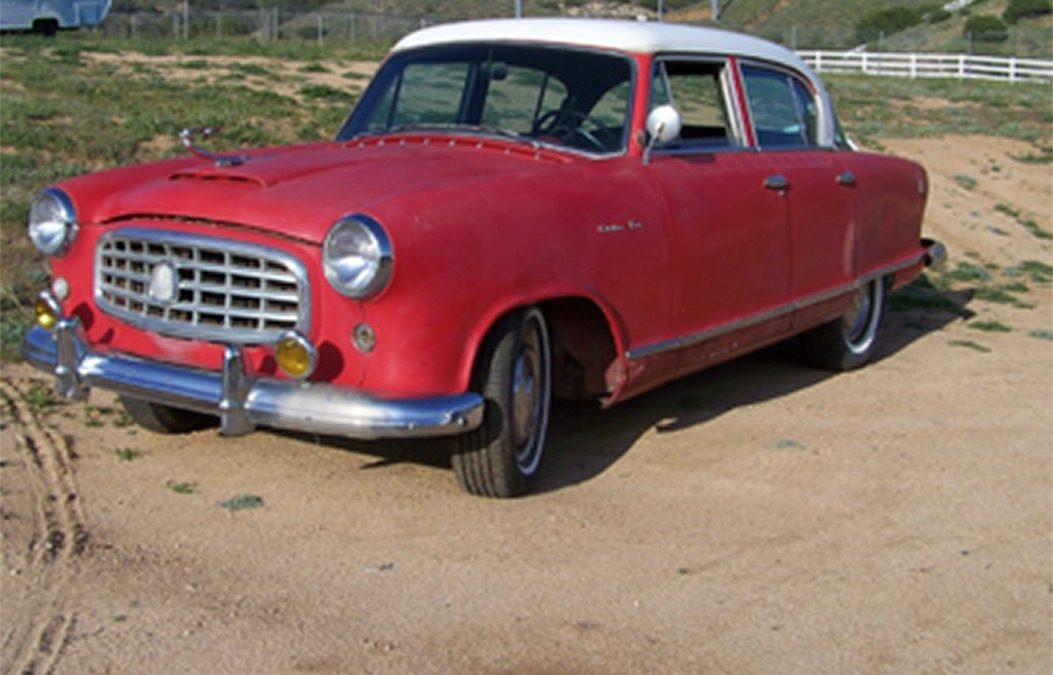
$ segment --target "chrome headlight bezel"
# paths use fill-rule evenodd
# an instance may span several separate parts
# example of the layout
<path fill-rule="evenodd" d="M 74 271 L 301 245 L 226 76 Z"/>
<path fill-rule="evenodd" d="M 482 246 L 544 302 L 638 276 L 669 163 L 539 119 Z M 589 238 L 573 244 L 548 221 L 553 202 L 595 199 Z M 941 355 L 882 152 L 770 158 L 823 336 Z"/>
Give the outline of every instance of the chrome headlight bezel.
<path fill-rule="evenodd" d="M 332 225 L 324 240 L 322 257 L 325 276 L 330 285 L 340 294 L 353 299 L 362 300 L 377 296 L 388 286 L 394 263 L 393 251 L 389 237 L 378 221 L 363 214 L 352 214 L 341 218 Z"/>
<path fill-rule="evenodd" d="M 72 201 L 66 193 L 57 188 L 48 188 L 35 195 L 28 218 L 27 228 L 29 237 L 38 251 L 48 256 L 60 257 L 67 252 L 75 239 L 78 231 L 76 211 Z"/>

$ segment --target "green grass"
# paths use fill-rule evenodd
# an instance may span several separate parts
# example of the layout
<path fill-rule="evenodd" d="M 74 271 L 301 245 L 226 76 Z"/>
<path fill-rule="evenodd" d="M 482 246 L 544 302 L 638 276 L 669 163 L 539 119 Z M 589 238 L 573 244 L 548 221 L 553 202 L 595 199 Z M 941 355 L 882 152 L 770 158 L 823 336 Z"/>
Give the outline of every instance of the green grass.
<path fill-rule="evenodd" d="M 34 411 L 43 411 L 57 405 L 57 401 L 51 389 L 42 385 L 34 385 L 29 391 L 24 393 L 22 397 L 26 404 Z"/>
<path fill-rule="evenodd" d="M 136 66 L 123 69 L 112 63 L 96 63 L 84 55 L 93 52 L 173 53 L 189 57 L 178 62 L 183 69 L 205 69 L 212 55 L 265 56 L 312 63 L 325 59 L 360 59 L 378 56 L 378 50 L 331 47 L 324 50 L 292 42 L 260 44 L 252 40 L 168 42 L 118 39 L 63 33 L 50 40 L 18 35 L 4 36 L 2 72 L 0 76 L 0 138 L 4 149 L 0 156 L 0 239 L 5 243 L 0 250 L 0 313 L 0 350 L 3 358 L 16 358 L 21 336 L 31 319 L 32 298 L 48 275 L 45 261 L 34 252 L 23 232 L 31 197 L 40 189 L 65 178 L 113 166 L 129 164 L 182 153 L 174 136 L 185 126 L 222 126 L 222 134 L 209 146 L 217 149 L 319 140 L 333 136 L 348 113 L 359 86 L 348 87 L 351 91 L 308 90 L 302 98 L 281 95 L 265 87 L 254 88 L 239 82 L 215 82 L 166 79 L 163 68 Z M 233 63 L 232 70 L 265 78 L 272 75 L 267 68 L 251 63 Z"/>
<path fill-rule="evenodd" d="M 179 482 L 170 480 L 165 483 L 166 487 L 176 494 L 187 495 L 197 492 L 198 486 L 196 482 Z"/>
<path fill-rule="evenodd" d="M 1036 329 L 1029 332 L 1029 336 L 1040 339 L 1049 340 L 1053 340 L 1053 330 L 1045 329 Z"/>
<path fill-rule="evenodd" d="M 241 494 L 224 501 L 219 504 L 223 509 L 233 512 L 248 509 L 260 508 L 265 504 L 262 498 L 256 495 L 250 494 Z"/>
<path fill-rule="evenodd" d="M 953 177 L 954 181 L 961 187 L 966 190 L 971 191 L 975 189 L 978 183 L 976 179 L 970 176 L 962 174 L 958 174 Z"/>
<path fill-rule="evenodd" d="M 1034 283 L 1043 285 L 1053 283 L 1053 265 L 1035 260 L 1026 260 L 1016 265 L 1005 268 L 1002 272 L 1008 277 L 1025 277 Z"/>
<path fill-rule="evenodd" d="M 981 353 L 990 353 L 992 350 L 988 347 L 974 341 L 970 340 L 955 339 L 948 342 L 948 345 L 966 348 Z"/>
<path fill-rule="evenodd" d="M 889 296 L 887 301 L 891 311 L 898 312 L 906 312 L 916 310 L 949 314 L 964 319 L 970 319 L 976 316 L 974 312 L 951 299 L 947 292 L 950 288 L 950 284 L 944 283 L 941 278 L 930 273 L 924 273 L 912 283 Z"/>
<path fill-rule="evenodd" d="M 139 450 L 132 448 L 121 448 L 115 450 L 114 453 L 117 459 L 121 461 L 128 462 L 132 461 L 141 456 L 142 452 Z"/>
<path fill-rule="evenodd" d="M 985 332 L 998 332 L 1005 333 L 1012 332 L 1012 329 L 1004 324 L 994 320 L 988 320 L 984 321 L 976 321 L 967 325 L 971 328 Z"/>
<path fill-rule="evenodd" d="M 1053 239 L 1053 232 L 1045 230 L 1038 225 L 1034 219 L 1022 215 L 1018 210 L 1007 204 L 1000 203 L 995 206 L 995 210 L 1014 219 L 1021 226 L 1037 238 L 1045 240 Z"/>
<path fill-rule="evenodd" d="M 1053 122 L 1048 85 L 1027 83 L 988 82 L 979 80 L 886 78 L 860 75 L 830 75 L 823 77 L 834 99 L 842 124 L 849 135 L 869 147 L 876 147 L 882 137 L 906 138 L 953 134 L 991 135 L 1017 139 L 1037 144 L 1048 143 L 1050 126 Z M 925 98 L 929 105 L 917 106 L 917 97 Z"/>

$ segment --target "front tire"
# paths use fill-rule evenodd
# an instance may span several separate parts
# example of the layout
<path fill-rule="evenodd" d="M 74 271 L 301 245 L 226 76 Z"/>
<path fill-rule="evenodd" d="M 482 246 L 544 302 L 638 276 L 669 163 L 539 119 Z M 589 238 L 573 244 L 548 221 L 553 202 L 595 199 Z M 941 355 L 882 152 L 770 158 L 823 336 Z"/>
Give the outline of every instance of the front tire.
<path fill-rule="evenodd" d="M 493 329 L 485 342 L 476 362 L 472 385 L 484 398 L 485 408 L 483 424 L 472 432 L 454 438 L 452 465 L 459 484 L 471 494 L 508 498 L 524 494 L 530 490 L 539 471 L 546 443 L 551 397 L 551 351 L 548 330 L 543 314 L 539 309 L 532 307 L 506 316 Z"/>
<path fill-rule="evenodd" d="M 808 361 L 816 367 L 837 371 L 851 370 L 861 367 L 873 357 L 884 312 L 886 292 L 886 281 L 879 277 L 868 282 L 858 289 L 850 306 L 841 317 L 803 334 L 802 340 Z"/>
<path fill-rule="evenodd" d="M 138 426 L 155 433 L 170 434 L 186 433 L 217 425 L 218 418 L 191 411 L 184 410 L 131 397 L 120 396 L 119 400 L 127 413 Z"/>

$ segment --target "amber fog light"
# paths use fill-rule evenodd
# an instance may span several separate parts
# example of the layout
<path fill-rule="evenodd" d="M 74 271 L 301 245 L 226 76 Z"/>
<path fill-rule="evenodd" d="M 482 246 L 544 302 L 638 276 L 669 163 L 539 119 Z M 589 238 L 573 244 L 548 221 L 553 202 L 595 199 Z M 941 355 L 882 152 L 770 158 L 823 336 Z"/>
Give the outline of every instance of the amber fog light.
<path fill-rule="evenodd" d="M 35 300 L 34 308 L 37 324 L 44 329 L 50 330 L 54 328 L 62 314 L 61 308 L 56 300 L 49 294 L 44 292 Z"/>
<path fill-rule="evenodd" d="M 315 368 L 317 359 L 315 347 L 304 337 L 293 330 L 282 335 L 278 341 L 275 349 L 276 359 L 279 366 L 288 376 L 300 379 L 304 379 L 310 376 Z"/>

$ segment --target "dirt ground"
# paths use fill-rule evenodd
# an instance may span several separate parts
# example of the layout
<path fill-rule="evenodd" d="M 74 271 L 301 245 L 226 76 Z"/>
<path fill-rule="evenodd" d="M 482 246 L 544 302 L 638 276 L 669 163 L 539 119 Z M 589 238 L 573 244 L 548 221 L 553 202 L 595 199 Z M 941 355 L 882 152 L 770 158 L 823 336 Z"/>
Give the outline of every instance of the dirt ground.
<path fill-rule="evenodd" d="M 1030 282 L 1025 308 L 978 299 L 965 282 L 946 295 L 965 309 L 956 314 L 921 307 L 889 313 L 880 361 L 860 371 L 835 376 L 803 366 L 792 343 L 707 371 L 605 412 L 581 404 L 557 407 L 548 462 L 537 495 L 513 501 L 483 500 L 459 492 L 442 452 L 420 445 L 354 443 L 268 432 L 227 440 L 209 431 L 172 439 L 134 429 L 105 392 L 94 392 L 89 405 L 49 402 L 45 377 L 21 365 L 2 366 L 1 494 L 2 673 L 643 673 L 1050 672 L 1053 659 L 1053 288 Z M 1053 264 L 1050 241 L 1035 237 L 1021 222 L 1053 230 L 1051 166 L 1016 161 L 1029 147 L 992 137 L 886 141 L 888 149 L 926 163 L 933 187 L 925 231 L 949 244 L 953 259 L 1005 270 L 1028 259 Z M 998 322 L 1010 332 L 979 331 L 977 322 Z"/>

